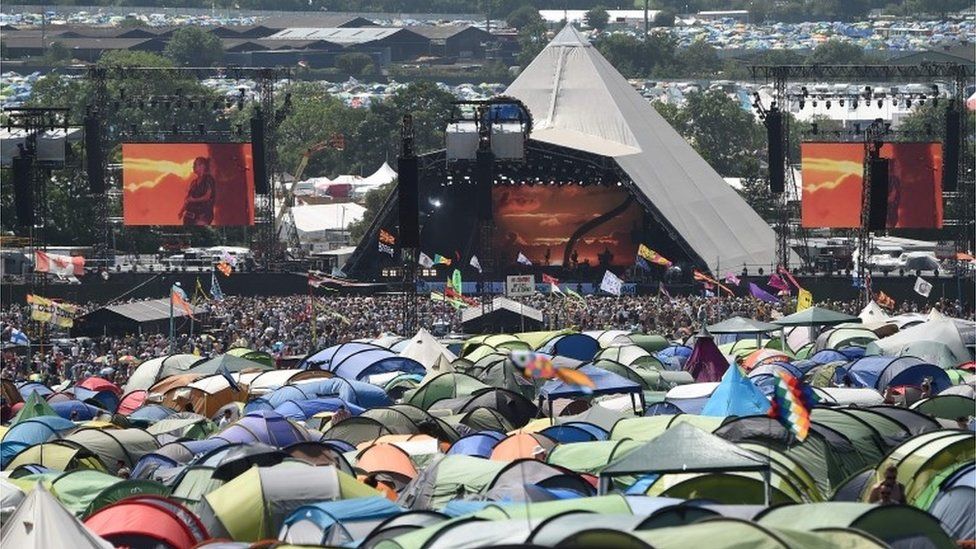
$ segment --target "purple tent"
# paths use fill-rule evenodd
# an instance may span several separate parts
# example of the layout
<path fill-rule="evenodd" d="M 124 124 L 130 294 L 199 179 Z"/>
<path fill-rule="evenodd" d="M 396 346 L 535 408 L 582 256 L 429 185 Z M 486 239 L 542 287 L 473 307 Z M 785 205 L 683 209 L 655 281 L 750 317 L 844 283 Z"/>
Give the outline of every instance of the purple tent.
<path fill-rule="evenodd" d="M 696 382 L 716 382 L 721 380 L 729 365 L 728 361 L 723 355 L 714 342 L 713 338 L 709 335 L 698 335 L 692 353 L 684 366 L 684 370 L 690 372 Z"/>
<path fill-rule="evenodd" d="M 285 417 L 276 412 L 268 410 L 256 410 L 248 413 L 235 423 L 215 435 L 215 436 L 233 443 L 247 443 L 258 441 L 276 447 L 282 447 L 307 440 L 307 434 L 304 430 L 288 421 Z"/>

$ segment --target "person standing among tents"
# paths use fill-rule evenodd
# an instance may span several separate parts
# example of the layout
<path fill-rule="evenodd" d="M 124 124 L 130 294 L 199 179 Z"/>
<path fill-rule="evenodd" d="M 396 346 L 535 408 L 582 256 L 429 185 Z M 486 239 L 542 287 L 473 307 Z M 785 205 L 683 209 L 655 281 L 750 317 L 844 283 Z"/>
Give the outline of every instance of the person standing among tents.
<path fill-rule="evenodd" d="M 897 481 L 897 469 L 894 465 L 890 465 L 885 470 L 883 480 L 876 484 L 872 489 L 869 496 L 869 503 L 886 504 L 905 504 L 906 502 L 904 485 Z"/>

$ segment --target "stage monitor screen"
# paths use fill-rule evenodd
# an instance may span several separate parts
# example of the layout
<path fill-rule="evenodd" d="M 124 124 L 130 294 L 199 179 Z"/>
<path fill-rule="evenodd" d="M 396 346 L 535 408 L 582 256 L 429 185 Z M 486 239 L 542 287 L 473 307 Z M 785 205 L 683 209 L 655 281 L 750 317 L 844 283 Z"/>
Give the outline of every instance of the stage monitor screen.
<path fill-rule="evenodd" d="M 122 145 L 123 167 L 123 209 L 125 226 L 151 225 L 168 226 L 237 226 L 254 224 L 254 179 L 251 143 L 126 143 Z"/>
<path fill-rule="evenodd" d="M 643 221 L 643 209 L 624 187 L 582 186 L 569 184 L 564 186 L 544 185 L 495 186 L 492 190 L 493 213 L 496 226 L 493 245 L 499 260 L 504 264 L 515 264 L 520 252 L 536 266 L 563 266 L 567 268 L 589 265 L 595 267 L 599 265 L 626 266 L 633 265 L 638 244 L 635 235 L 640 234 Z"/>
<path fill-rule="evenodd" d="M 806 228 L 860 228 L 865 151 L 863 143 L 808 142 L 802 144 L 802 226 Z M 887 143 L 882 146 L 880 156 L 889 160 L 888 208 L 886 226 L 893 229 L 904 228 L 942 228 L 943 219 L 942 188 L 942 143 L 920 142 L 916 143 Z"/>

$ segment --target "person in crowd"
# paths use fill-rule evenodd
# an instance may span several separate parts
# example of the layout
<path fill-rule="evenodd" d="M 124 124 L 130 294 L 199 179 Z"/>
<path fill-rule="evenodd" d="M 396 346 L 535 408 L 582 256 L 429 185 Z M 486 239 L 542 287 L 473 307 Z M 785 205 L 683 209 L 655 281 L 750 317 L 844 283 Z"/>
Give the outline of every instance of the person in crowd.
<path fill-rule="evenodd" d="M 218 424 L 218 428 L 222 429 L 233 422 L 232 410 L 228 408 L 229 409 L 225 409 Z"/>
<path fill-rule="evenodd" d="M 116 475 L 120 478 L 127 479 L 131 476 L 131 470 L 128 466 L 124 460 L 117 460 L 117 471 Z"/>
<path fill-rule="evenodd" d="M 903 504 L 906 502 L 905 495 L 905 488 L 903 484 L 897 481 L 897 467 L 890 465 L 885 469 L 883 479 L 874 486 L 869 495 L 869 503 L 890 504 Z"/>

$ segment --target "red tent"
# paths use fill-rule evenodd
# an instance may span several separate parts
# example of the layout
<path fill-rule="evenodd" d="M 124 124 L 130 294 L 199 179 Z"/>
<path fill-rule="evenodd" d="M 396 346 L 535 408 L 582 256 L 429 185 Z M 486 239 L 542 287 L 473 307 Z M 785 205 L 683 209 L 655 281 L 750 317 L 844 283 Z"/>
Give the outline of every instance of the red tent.
<path fill-rule="evenodd" d="M 98 377 L 88 377 L 76 386 L 98 392 L 103 391 L 110 391 L 119 396 L 123 395 L 120 387 L 108 380 Z"/>
<path fill-rule="evenodd" d="M 124 396 L 120 402 L 117 412 L 120 414 L 127 416 L 144 404 L 149 393 L 145 390 L 134 390 Z"/>
<path fill-rule="evenodd" d="M 175 501 L 160 496 L 140 495 L 124 499 L 98 511 L 84 521 L 85 526 L 95 533 L 117 546 L 151 546 L 163 543 L 170 547 L 181 549 L 189 549 L 209 538 L 206 528 L 192 512 Z"/>
<path fill-rule="evenodd" d="M 718 348 L 711 336 L 702 334 L 697 337 L 692 353 L 684 366 L 685 371 L 690 372 L 696 382 L 717 382 L 721 380 L 729 365 L 728 361 Z"/>

